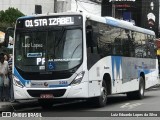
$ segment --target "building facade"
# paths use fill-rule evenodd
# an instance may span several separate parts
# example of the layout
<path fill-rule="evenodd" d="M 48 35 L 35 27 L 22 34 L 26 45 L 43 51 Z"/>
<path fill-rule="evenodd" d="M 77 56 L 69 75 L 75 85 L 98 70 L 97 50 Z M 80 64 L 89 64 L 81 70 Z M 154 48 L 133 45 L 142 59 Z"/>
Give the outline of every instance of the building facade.
<path fill-rule="evenodd" d="M 9 7 L 13 7 L 18 9 L 19 10 L 24 14 L 26 15 L 30 15 L 35 14 L 35 8 L 38 8 L 40 10 L 41 8 L 42 13 L 53 12 L 54 12 L 54 0 L 0 0 L 0 10 L 5 10 L 9 8 Z"/>
<path fill-rule="evenodd" d="M 95 14 L 100 16 L 101 14 L 101 2 L 98 1 L 100 0 L 0 0 L 0 10 L 5 10 L 9 8 L 9 7 L 13 7 L 18 9 L 19 10 L 24 14 L 27 15 L 31 15 L 36 13 L 36 8 L 42 12 L 43 13 L 63 12 L 70 11 L 81 11 L 90 13 Z"/>
<path fill-rule="evenodd" d="M 159 28 L 158 30 L 159 22 L 159 0 L 103 0 L 102 3 L 102 11 L 101 15 L 104 16 L 113 16 L 113 17 L 129 21 L 134 22 L 135 25 L 145 28 L 153 30 L 156 34 L 158 38 L 159 34 Z"/>

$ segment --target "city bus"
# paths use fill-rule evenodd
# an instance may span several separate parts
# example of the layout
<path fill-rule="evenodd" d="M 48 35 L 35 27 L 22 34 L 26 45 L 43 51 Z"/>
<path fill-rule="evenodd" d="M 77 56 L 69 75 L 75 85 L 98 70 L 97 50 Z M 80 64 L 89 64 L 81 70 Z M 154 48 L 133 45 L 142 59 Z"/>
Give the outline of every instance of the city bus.
<path fill-rule="evenodd" d="M 43 108 L 50 108 L 54 104 L 54 100 L 69 100 L 84 99 L 97 106 L 98 107 L 102 107 L 106 105 L 108 95 L 121 94 L 126 94 L 129 99 L 143 99 L 145 90 L 157 84 L 158 82 L 158 63 L 156 55 L 155 38 L 155 34 L 153 31 L 138 27 L 129 22 L 109 17 L 102 17 L 84 13 L 82 12 L 68 12 L 66 13 L 52 13 L 27 16 L 21 17 L 17 19 L 14 31 L 13 65 L 13 77 L 14 97 L 16 100 L 31 99 L 37 99 Z"/>

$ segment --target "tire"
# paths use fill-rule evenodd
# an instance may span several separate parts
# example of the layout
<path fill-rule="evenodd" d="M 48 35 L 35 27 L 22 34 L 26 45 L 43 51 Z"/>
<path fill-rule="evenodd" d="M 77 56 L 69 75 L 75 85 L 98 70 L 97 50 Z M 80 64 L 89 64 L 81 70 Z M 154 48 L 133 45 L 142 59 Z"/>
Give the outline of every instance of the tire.
<path fill-rule="evenodd" d="M 144 97 L 145 87 L 145 83 L 143 77 L 140 77 L 139 90 L 135 92 L 135 95 L 137 99 L 143 99 Z"/>
<path fill-rule="evenodd" d="M 53 105 L 53 100 L 51 99 L 38 99 L 39 105 L 44 109 L 51 109 Z"/>
<path fill-rule="evenodd" d="M 127 97 L 130 99 L 143 99 L 144 97 L 145 87 L 145 83 L 143 77 L 140 77 L 139 88 L 139 90 L 137 91 L 127 93 Z"/>
<path fill-rule="evenodd" d="M 94 106 L 97 107 L 104 107 L 106 105 L 107 99 L 107 87 L 105 82 L 103 79 L 101 90 L 101 96 L 89 99 L 89 101 L 88 102 Z"/>

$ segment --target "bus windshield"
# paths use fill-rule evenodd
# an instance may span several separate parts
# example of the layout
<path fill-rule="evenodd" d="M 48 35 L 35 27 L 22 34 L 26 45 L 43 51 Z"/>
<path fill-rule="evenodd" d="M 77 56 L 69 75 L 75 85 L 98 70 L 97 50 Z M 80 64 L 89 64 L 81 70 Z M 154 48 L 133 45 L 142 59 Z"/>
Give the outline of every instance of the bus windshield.
<path fill-rule="evenodd" d="M 41 30 L 43 29 L 37 30 L 30 29 L 23 31 L 22 29 L 20 30 L 16 29 L 15 53 L 15 63 L 16 67 L 17 67 L 23 71 L 29 72 L 50 71 L 59 71 L 68 70 L 73 68 L 81 64 L 82 60 L 82 30 L 79 28 L 75 28 L 73 27 L 69 29 L 70 28 L 64 27 L 59 27 L 63 29 L 47 29 Z"/>

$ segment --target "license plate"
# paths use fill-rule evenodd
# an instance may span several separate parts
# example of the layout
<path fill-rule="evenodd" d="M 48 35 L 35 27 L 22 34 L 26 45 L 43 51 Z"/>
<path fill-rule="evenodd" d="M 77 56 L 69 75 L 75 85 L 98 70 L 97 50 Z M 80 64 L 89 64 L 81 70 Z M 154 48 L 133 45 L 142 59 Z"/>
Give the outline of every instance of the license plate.
<path fill-rule="evenodd" d="M 53 94 L 42 94 L 41 93 L 40 98 L 48 99 L 49 98 L 53 98 L 54 97 Z"/>

